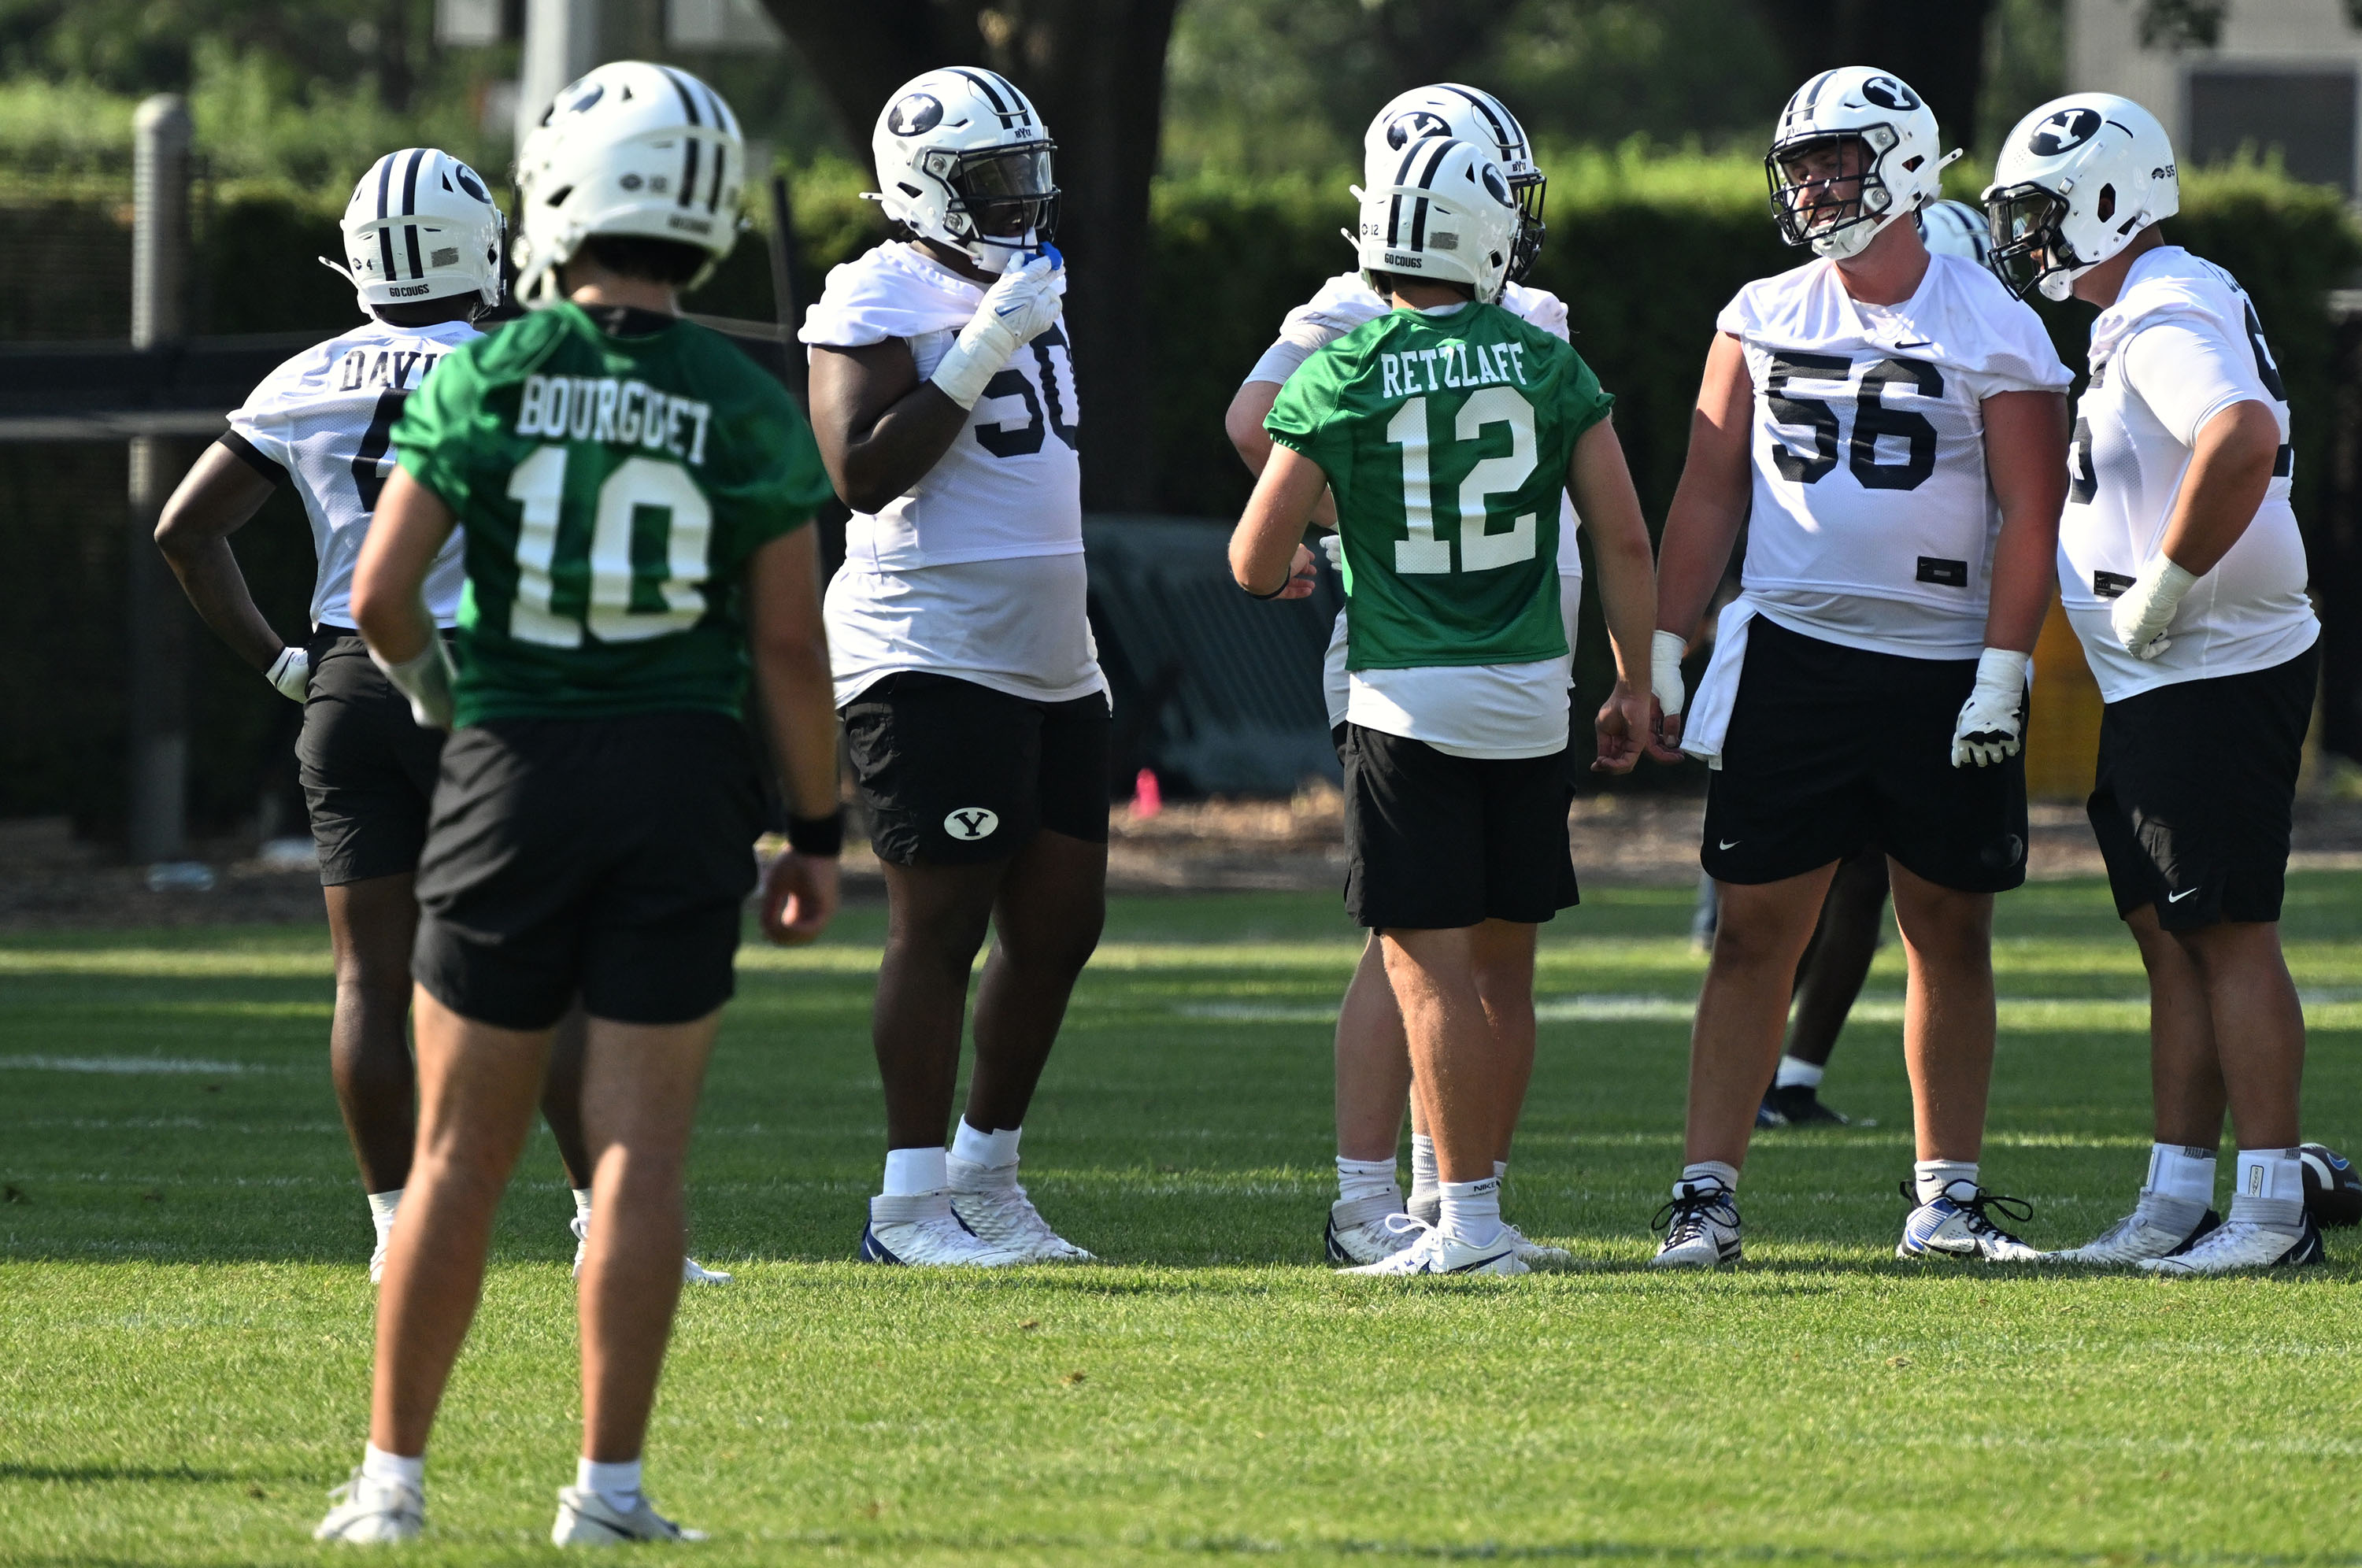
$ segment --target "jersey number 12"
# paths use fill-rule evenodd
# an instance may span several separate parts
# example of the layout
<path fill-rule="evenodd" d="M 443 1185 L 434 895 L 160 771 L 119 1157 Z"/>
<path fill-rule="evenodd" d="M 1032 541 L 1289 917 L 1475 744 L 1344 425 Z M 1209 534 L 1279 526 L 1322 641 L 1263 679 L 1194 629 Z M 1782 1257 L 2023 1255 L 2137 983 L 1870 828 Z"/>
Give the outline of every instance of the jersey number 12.
<path fill-rule="evenodd" d="M 1531 405 L 1515 388 L 1497 384 L 1474 391 L 1462 405 L 1452 424 L 1456 442 L 1476 441 L 1486 425 L 1507 424 L 1512 436 L 1510 453 L 1476 461 L 1450 500 L 1460 521 L 1458 569 L 1470 572 L 1496 569 L 1532 559 L 1537 554 L 1537 514 L 1516 516 L 1508 532 L 1487 533 L 1485 497 L 1521 491 L 1536 468 L 1537 441 Z M 1402 491 L 1407 536 L 1395 544 L 1395 570 L 1402 575 L 1443 574 L 1454 570 L 1452 541 L 1436 538 L 1427 398 L 1423 395 L 1406 401 L 1385 428 L 1387 441 L 1402 447 Z M 1473 497 L 1473 512 L 1463 502 Z"/>

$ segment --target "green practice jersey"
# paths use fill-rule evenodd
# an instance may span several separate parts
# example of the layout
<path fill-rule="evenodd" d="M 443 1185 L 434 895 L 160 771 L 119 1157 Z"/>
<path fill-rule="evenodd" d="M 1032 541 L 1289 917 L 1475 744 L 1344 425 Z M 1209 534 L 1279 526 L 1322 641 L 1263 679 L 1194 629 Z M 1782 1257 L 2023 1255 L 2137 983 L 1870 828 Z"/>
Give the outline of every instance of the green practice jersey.
<path fill-rule="evenodd" d="M 1265 423 L 1271 436 L 1320 467 L 1335 496 L 1343 550 L 1351 669 L 1529 663 L 1566 654 L 1556 569 L 1561 496 L 1576 439 L 1607 415 L 1613 401 L 1570 345 L 1495 304 L 1471 304 L 1444 316 L 1394 309 L 1328 345 L 1290 375 Z"/>
<path fill-rule="evenodd" d="M 747 670 L 744 564 L 757 547 L 805 523 L 832 492 L 808 425 L 783 388 L 724 337 L 693 323 L 674 320 L 642 336 L 609 336 L 579 307 L 563 302 L 455 349 L 408 403 L 391 436 L 404 469 L 449 505 L 465 531 L 466 585 L 457 620 L 457 724 L 506 717 L 579 717 L 678 710 L 740 712 Z"/>

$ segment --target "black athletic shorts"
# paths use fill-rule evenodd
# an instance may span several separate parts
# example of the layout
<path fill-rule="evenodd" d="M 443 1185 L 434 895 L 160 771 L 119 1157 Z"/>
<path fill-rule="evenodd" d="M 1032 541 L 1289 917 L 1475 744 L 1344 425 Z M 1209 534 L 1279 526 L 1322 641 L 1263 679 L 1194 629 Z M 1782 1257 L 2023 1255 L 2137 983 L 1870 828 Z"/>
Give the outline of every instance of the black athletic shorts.
<path fill-rule="evenodd" d="M 1711 772 L 1700 864 L 1716 880 L 1749 885 L 1778 881 L 1845 859 L 1872 842 L 1914 874 L 1954 891 L 1990 893 L 2015 888 L 2025 880 L 2027 812 L 2023 754 L 1990 767 L 1953 767 L 1949 751 L 1959 714 L 1974 684 L 1976 660 L 1924 660 L 1857 649 L 1804 635 L 1759 615 L 1749 625 L 1749 640 L 1719 768 Z"/>
<path fill-rule="evenodd" d="M 501 719 L 462 728 L 447 743 L 417 886 L 422 915 L 412 972 L 438 1000 L 465 1017 L 503 1028 L 535 1031 L 556 1023 L 579 995 L 590 1016 L 628 1023 L 671 1025 L 708 1015 L 732 996 L 743 905 L 757 878 L 753 846 L 761 826 L 761 797 L 751 737 L 739 721 L 715 713 L 662 712 L 595 719 Z"/>
<path fill-rule="evenodd" d="M 905 671 L 883 677 L 841 710 L 851 759 L 877 857 L 893 865 L 984 863 L 1013 856 L 1041 828 L 1090 843 L 1106 843 L 1109 834 L 1111 723 L 1108 698 L 1098 693 L 1054 704 L 1027 700 L 955 677 Z"/>
<path fill-rule="evenodd" d="M 2264 922 L 2279 919 L 2290 840 L 2292 802 L 2319 674 L 2318 644 L 2293 659 L 2266 670 L 2169 684 L 2104 706 L 2094 790 L 2087 807 L 2120 915 L 2153 904 L 2161 927 L 2187 931 L 2226 922 Z"/>
<path fill-rule="evenodd" d="M 323 624 L 306 643 L 312 669 L 296 752 L 324 887 L 414 871 L 423 845 L 445 735 L 414 723 L 409 703 L 373 663 L 361 638 L 349 628 Z"/>
<path fill-rule="evenodd" d="M 1451 929 L 1473 926 L 1488 918 L 1539 924 L 1579 901 L 1567 826 L 1571 797 L 1562 753 L 1517 759 L 1473 758 L 1446 754 L 1424 743 L 1350 723 L 1346 726 L 1344 801 L 1349 871 L 1345 896 L 1349 916 L 1364 928 Z"/>

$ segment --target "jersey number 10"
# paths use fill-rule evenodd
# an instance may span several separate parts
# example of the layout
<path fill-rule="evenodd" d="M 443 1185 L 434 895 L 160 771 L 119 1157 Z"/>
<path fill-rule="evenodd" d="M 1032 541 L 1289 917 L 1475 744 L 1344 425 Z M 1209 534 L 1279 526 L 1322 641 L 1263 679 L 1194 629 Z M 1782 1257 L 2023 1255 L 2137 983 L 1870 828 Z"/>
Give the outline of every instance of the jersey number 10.
<path fill-rule="evenodd" d="M 705 613 L 704 585 L 712 518 L 710 502 L 686 469 L 675 463 L 635 455 L 620 463 L 599 488 L 588 547 L 577 532 L 567 555 L 589 559 L 590 585 L 587 606 L 577 615 L 555 610 L 553 569 L 558 558 L 568 447 L 546 444 L 513 469 L 505 493 L 523 507 L 516 552 L 518 582 L 511 612 L 510 635 L 521 641 L 568 649 L 580 646 L 585 631 L 605 644 L 640 641 L 687 630 Z"/>
<path fill-rule="evenodd" d="M 1458 570 L 1472 572 L 1496 569 L 1533 559 L 1537 553 L 1537 513 L 1517 516 L 1507 533 L 1488 533 L 1485 497 L 1522 491 L 1537 464 L 1537 441 L 1531 405 L 1516 388 L 1499 385 L 1482 388 L 1467 397 L 1453 420 L 1456 442 L 1476 441 L 1486 425 L 1507 424 L 1512 436 L 1509 454 L 1479 459 L 1451 493 L 1451 505 L 1460 522 Z M 1386 426 L 1386 439 L 1402 449 L 1402 491 L 1407 537 L 1395 543 L 1395 571 L 1402 575 L 1443 574 L 1454 571 L 1453 541 L 1436 538 L 1428 400 L 1422 395 L 1407 401 Z M 1473 512 L 1464 500 L 1472 496 L 1475 503 Z"/>

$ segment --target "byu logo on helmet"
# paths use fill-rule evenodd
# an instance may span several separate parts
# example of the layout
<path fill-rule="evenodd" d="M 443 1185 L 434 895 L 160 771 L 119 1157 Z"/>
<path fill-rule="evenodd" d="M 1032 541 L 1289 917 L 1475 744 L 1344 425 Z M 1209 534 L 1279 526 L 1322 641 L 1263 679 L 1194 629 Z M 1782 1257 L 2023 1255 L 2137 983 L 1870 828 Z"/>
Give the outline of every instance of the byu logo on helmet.
<path fill-rule="evenodd" d="M 1430 137 L 1448 137 L 1452 133 L 1450 124 L 1440 116 L 1426 109 L 1416 109 L 1396 116 L 1386 127 L 1385 138 L 1388 147 L 1397 151 L 1410 142 Z"/>
<path fill-rule="evenodd" d="M 1864 99 L 1872 104 L 1897 111 L 1908 111 L 1919 107 L 1920 102 L 1907 86 L 1893 76 L 1880 75 L 1872 77 L 1863 83 L 1861 93 Z"/>
<path fill-rule="evenodd" d="M 939 99 L 929 94 L 916 93 L 904 97 L 894 105 L 889 115 L 887 127 L 895 136 L 909 136 L 922 134 L 935 127 L 942 121 L 944 107 Z"/>
<path fill-rule="evenodd" d="M 2036 130 L 2029 143 L 2030 150 L 2038 156 L 2054 156 L 2081 144 L 2097 132 L 2103 123 L 2102 116 L 2092 108 L 2077 106 L 2062 110 L 2044 121 Z"/>
<path fill-rule="evenodd" d="M 976 841 L 990 836 L 998 828 L 999 822 L 997 812 L 983 807 L 957 808 L 944 819 L 944 827 L 946 834 L 955 839 L 964 841 Z"/>

